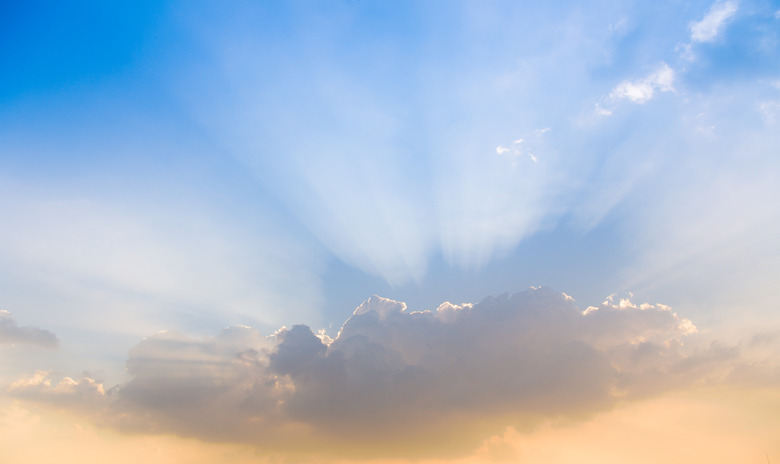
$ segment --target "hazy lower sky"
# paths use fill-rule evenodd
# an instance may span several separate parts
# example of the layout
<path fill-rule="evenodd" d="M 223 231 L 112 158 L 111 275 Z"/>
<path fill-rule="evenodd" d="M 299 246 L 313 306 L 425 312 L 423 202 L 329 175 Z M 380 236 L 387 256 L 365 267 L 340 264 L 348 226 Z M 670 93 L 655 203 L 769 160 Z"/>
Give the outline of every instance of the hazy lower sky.
<path fill-rule="evenodd" d="M 0 11 L 0 459 L 4 462 L 289 462 L 757 462 L 780 459 L 780 318 L 777 295 L 780 270 L 780 3 L 773 1 L 556 2 L 446 1 L 390 2 L 349 0 L 316 2 L 5 2 Z"/>

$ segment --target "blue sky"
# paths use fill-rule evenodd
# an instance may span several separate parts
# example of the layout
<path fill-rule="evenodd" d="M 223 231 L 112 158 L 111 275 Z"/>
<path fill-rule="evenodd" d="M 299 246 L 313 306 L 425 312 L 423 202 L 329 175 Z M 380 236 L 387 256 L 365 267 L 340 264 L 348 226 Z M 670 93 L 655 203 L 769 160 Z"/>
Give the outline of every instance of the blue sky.
<path fill-rule="evenodd" d="M 441 302 L 476 303 L 486 297 L 542 285 L 572 296 L 582 311 L 613 293 L 667 306 L 732 343 L 780 327 L 775 294 L 780 272 L 780 186 L 780 3 L 767 1 L 602 2 L 535 5 L 524 2 L 370 2 L 366 1 L 233 3 L 139 2 L 131 6 L 102 2 L 28 2 L 3 5 L 0 16 L 0 304 L 18 324 L 56 333 L 60 347 L 53 351 L 14 348 L 13 363 L 0 373 L 5 382 L 36 369 L 92 374 L 120 383 L 129 348 L 162 329 L 206 337 L 242 323 L 269 335 L 282 326 L 305 324 L 334 336 L 359 304 L 375 294 L 407 303 L 409 309 L 435 309 Z"/>

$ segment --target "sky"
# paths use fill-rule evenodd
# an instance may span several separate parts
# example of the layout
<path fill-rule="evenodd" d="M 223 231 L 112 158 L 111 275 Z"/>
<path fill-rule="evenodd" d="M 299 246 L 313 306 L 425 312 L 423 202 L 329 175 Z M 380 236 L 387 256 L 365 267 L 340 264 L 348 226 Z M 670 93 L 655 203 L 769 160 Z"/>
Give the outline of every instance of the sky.
<path fill-rule="evenodd" d="M 780 314 L 777 301 L 780 258 L 780 2 L 759 0 L 550 2 L 501 1 L 147 2 L 76 2 L 4 2 L 0 11 L 0 460 L 10 463 L 95 461 L 168 463 L 227 462 L 439 463 L 536 462 L 755 462 L 780 461 Z"/>

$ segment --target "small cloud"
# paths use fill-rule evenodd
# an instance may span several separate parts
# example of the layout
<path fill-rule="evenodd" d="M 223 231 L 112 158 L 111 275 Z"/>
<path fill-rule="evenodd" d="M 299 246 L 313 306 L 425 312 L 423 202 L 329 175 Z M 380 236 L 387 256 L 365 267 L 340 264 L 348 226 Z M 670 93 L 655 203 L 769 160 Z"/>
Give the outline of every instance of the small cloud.
<path fill-rule="evenodd" d="M 694 61 L 695 57 L 693 52 L 691 43 L 682 43 L 675 46 L 675 51 L 679 52 L 681 58 L 687 61 Z"/>
<path fill-rule="evenodd" d="M 64 407 L 86 410 L 99 409 L 107 398 L 107 394 L 102 383 L 90 378 L 83 378 L 77 381 L 69 377 L 63 377 L 58 381 L 54 380 L 52 373 L 48 371 L 37 371 L 31 376 L 21 378 L 11 384 L 7 389 L 10 395 L 17 398 L 54 404 Z"/>
<path fill-rule="evenodd" d="M 549 127 L 539 129 L 535 129 L 532 136 L 527 140 L 524 138 L 518 138 L 514 140 L 507 146 L 500 145 L 496 149 L 496 154 L 509 158 L 513 167 L 518 166 L 518 159 L 523 156 L 528 156 L 529 159 L 534 162 L 538 162 L 538 157 L 529 151 L 533 147 L 539 148 L 536 144 L 540 142 L 543 135 L 551 130 Z"/>
<path fill-rule="evenodd" d="M 718 2 L 713 4 L 708 12 L 701 21 L 690 23 L 691 41 L 701 43 L 714 41 L 723 29 L 727 21 L 734 16 L 738 8 L 738 3 L 730 1 Z"/>
<path fill-rule="evenodd" d="M 765 101 L 758 102 L 757 106 L 759 111 L 762 115 L 764 119 L 767 124 L 774 124 L 777 120 L 780 113 L 780 100 L 767 100 Z"/>
<path fill-rule="evenodd" d="M 595 113 L 600 116 L 610 116 L 612 113 L 612 111 L 603 107 L 597 103 L 595 105 Z"/>
<path fill-rule="evenodd" d="M 643 103 L 652 98 L 654 91 L 653 86 L 646 82 L 631 83 L 633 82 L 624 82 L 613 90 L 610 95 L 614 98 L 625 98 L 637 103 Z"/>
<path fill-rule="evenodd" d="M 16 322 L 8 311 L 4 310 L 0 310 L 0 344 L 20 344 L 35 345 L 47 348 L 55 348 L 60 344 L 55 334 L 46 330 L 28 326 L 18 326 Z"/>
<path fill-rule="evenodd" d="M 656 91 L 667 92 L 674 90 L 673 85 L 675 74 L 674 70 L 665 63 L 663 63 L 655 72 L 644 78 L 636 81 L 624 81 L 614 88 L 610 94 L 610 98 L 615 99 L 627 99 L 635 103 L 642 104 L 652 99 Z"/>
<path fill-rule="evenodd" d="M 609 34 L 623 35 L 628 29 L 628 20 L 624 17 L 618 21 L 614 24 L 610 24 L 608 27 Z"/>

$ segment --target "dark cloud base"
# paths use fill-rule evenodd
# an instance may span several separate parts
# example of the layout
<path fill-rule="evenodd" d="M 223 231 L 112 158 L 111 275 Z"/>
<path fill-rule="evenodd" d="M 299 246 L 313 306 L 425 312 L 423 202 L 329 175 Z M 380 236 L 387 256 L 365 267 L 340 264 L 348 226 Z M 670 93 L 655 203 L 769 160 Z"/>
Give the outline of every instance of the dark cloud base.
<path fill-rule="evenodd" d="M 55 334 L 46 330 L 34 327 L 24 326 L 18 326 L 16 322 L 8 311 L 2 310 L 0 313 L 0 344 L 20 344 L 40 346 L 46 348 L 55 348 L 59 345 L 59 341 Z"/>
<path fill-rule="evenodd" d="M 408 311 L 405 304 L 374 296 L 358 307 L 334 340 L 314 334 L 309 327 L 300 324 L 265 337 L 249 327 L 232 327 L 209 339 L 193 339 L 179 333 L 165 332 L 146 338 L 130 351 L 127 368 L 132 380 L 107 391 L 90 379 L 53 384 L 42 376 L 12 385 L 11 394 L 87 410 L 100 422 L 128 433 L 169 433 L 211 441 L 252 443 L 265 450 L 300 456 L 329 453 L 345 456 L 453 456 L 473 451 L 482 440 L 511 426 L 528 431 L 546 420 L 580 420 L 624 402 L 694 385 L 720 382 L 730 374 L 727 367 L 739 357 L 738 350 L 721 346 L 695 347 L 696 327 L 663 305 L 636 305 L 627 300 L 610 300 L 581 312 L 567 295 L 542 288 L 458 306 L 446 302 L 434 311 Z"/>

